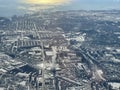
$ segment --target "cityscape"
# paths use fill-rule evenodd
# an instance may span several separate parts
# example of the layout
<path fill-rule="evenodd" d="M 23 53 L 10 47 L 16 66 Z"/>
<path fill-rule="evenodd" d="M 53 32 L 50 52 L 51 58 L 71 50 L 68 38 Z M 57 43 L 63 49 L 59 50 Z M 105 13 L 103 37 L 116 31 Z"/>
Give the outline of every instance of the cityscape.
<path fill-rule="evenodd" d="M 41 11 L 30 14 L 14 15 L 10 17 L 6 17 L 2 16 L 0 18 L 0 90 L 120 90 L 120 30 L 120 10 L 74 10 L 58 11 Z"/>

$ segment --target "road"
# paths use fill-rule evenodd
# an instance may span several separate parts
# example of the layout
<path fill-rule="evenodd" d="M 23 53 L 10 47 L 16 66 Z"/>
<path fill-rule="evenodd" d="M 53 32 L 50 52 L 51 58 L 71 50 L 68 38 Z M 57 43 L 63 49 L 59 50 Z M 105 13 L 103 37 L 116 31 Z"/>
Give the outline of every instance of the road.
<path fill-rule="evenodd" d="M 97 66 L 93 61 L 95 61 L 94 57 L 91 56 L 89 52 L 85 51 L 84 52 L 81 48 L 80 51 L 83 56 L 89 64 L 90 69 L 92 73 L 92 80 L 93 78 L 95 82 L 105 81 L 105 80 L 102 75 L 103 74 L 99 72 L 100 68 L 99 70 Z"/>

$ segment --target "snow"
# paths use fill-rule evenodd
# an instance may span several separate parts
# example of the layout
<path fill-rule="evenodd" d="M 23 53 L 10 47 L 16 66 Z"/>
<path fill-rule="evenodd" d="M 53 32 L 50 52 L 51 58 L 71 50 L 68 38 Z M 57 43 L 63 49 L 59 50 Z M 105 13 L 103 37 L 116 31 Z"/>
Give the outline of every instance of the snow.
<path fill-rule="evenodd" d="M 53 56 L 53 51 L 46 51 L 46 55 L 49 56 Z"/>
<path fill-rule="evenodd" d="M 118 39 L 120 39 L 120 36 L 118 36 Z"/>
<path fill-rule="evenodd" d="M 120 32 L 115 32 L 114 34 L 120 35 Z M 120 26 L 119 27 L 120 29 Z"/>
<path fill-rule="evenodd" d="M 20 85 L 25 86 L 26 85 L 26 81 L 23 81 L 19 83 Z"/>
<path fill-rule="evenodd" d="M 112 48 L 110 47 L 106 47 L 107 50 L 112 50 Z"/>
<path fill-rule="evenodd" d="M 120 52 L 120 49 L 116 49 L 117 52 Z"/>
<path fill-rule="evenodd" d="M 108 83 L 115 89 L 119 89 L 120 87 L 120 83 Z"/>
<path fill-rule="evenodd" d="M 1 68 L 0 71 L 1 72 L 5 72 L 3 73 L 7 72 L 7 71 Z"/>
<path fill-rule="evenodd" d="M 6 90 L 4 88 L 0 87 L 0 90 Z"/>
<path fill-rule="evenodd" d="M 102 75 L 103 75 L 103 71 L 101 70 L 97 70 L 97 72 L 99 76 L 102 80 L 105 80 Z"/>
<path fill-rule="evenodd" d="M 115 58 L 114 56 L 113 59 L 112 57 L 113 62 L 120 62 L 120 60 Z"/>
<path fill-rule="evenodd" d="M 102 75 L 103 73 L 103 71 L 101 70 L 97 70 L 98 73 Z"/>

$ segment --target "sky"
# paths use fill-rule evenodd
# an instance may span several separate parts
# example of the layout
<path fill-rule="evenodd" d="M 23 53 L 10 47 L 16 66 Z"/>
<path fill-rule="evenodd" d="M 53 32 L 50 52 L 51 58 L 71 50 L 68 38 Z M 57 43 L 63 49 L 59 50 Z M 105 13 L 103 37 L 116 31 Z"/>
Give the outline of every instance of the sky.
<path fill-rule="evenodd" d="M 101 10 L 112 9 L 120 9 L 120 0 L 23 0 L 29 3 L 31 2 L 32 4 L 36 4 L 51 5 L 49 4 L 54 5 L 59 5 L 59 4 L 64 5 L 59 8 L 63 9 L 61 8 L 68 9 L 76 9 L 91 10 L 97 10 L 95 9 L 99 10 L 103 9 Z"/>
<path fill-rule="evenodd" d="M 62 10 L 106 10 L 115 9 L 120 10 L 120 0 L 23 0 L 23 2 L 28 4 L 35 5 L 36 5 L 37 3 L 38 7 L 35 6 L 35 9 L 33 9 L 33 8 L 33 6 L 31 10 L 35 10 L 36 8 L 39 9 L 47 9 L 56 7 L 55 8 L 55 9 Z"/>
<path fill-rule="evenodd" d="M 17 14 L 21 14 L 27 11 L 27 12 L 31 12 L 43 9 L 50 9 L 65 10 L 106 10 L 115 9 L 120 10 L 120 0 L 0 0 L 0 16 L 7 15 Z"/>
<path fill-rule="evenodd" d="M 112 9 L 120 9 L 120 1 L 118 0 L 75 0 L 76 2 L 75 1 L 76 6 L 75 4 L 77 10 L 78 7 L 78 9 L 82 9 L 93 10 L 97 10 L 95 9 L 99 10 L 103 9 L 101 10 Z M 75 8 L 74 6 L 73 8 Z M 73 1 L 73 3 L 74 3 L 74 2 Z"/>

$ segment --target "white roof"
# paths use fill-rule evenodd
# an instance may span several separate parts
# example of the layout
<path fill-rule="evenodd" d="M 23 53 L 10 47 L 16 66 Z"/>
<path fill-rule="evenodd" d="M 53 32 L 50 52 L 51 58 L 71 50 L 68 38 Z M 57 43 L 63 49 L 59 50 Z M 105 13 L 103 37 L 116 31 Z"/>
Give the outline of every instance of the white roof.
<path fill-rule="evenodd" d="M 26 81 L 23 81 L 18 84 L 25 86 L 26 85 Z M 0 90 L 1 90 L 1 89 L 0 88 Z"/>
<path fill-rule="evenodd" d="M 20 73 L 20 72 L 16 75 L 21 76 L 26 76 L 26 77 L 30 75 L 25 73 Z"/>
<path fill-rule="evenodd" d="M 37 51 L 41 51 L 41 48 L 39 47 L 35 47 L 33 48 L 32 49 L 32 50 Z"/>
<path fill-rule="evenodd" d="M 46 55 L 48 56 L 52 56 L 53 55 L 53 51 L 46 51 Z"/>
<path fill-rule="evenodd" d="M 4 88 L 2 87 L 0 87 L 0 90 L 4 90 Z"/>
<path fill-rule="evenodd" d="M 5 72 L 3 73 L 8 72 L 6 70 L 1 68 L 0 71 L 1 72 Z M 1 89 L 0 88 L 0 90 L 1 90 Z"/>
<path fill-rule="evenodd" d="M 120 83 L 108 83 L 111 84 L 114 89 L 116 89 L 120 88 Z"/>

